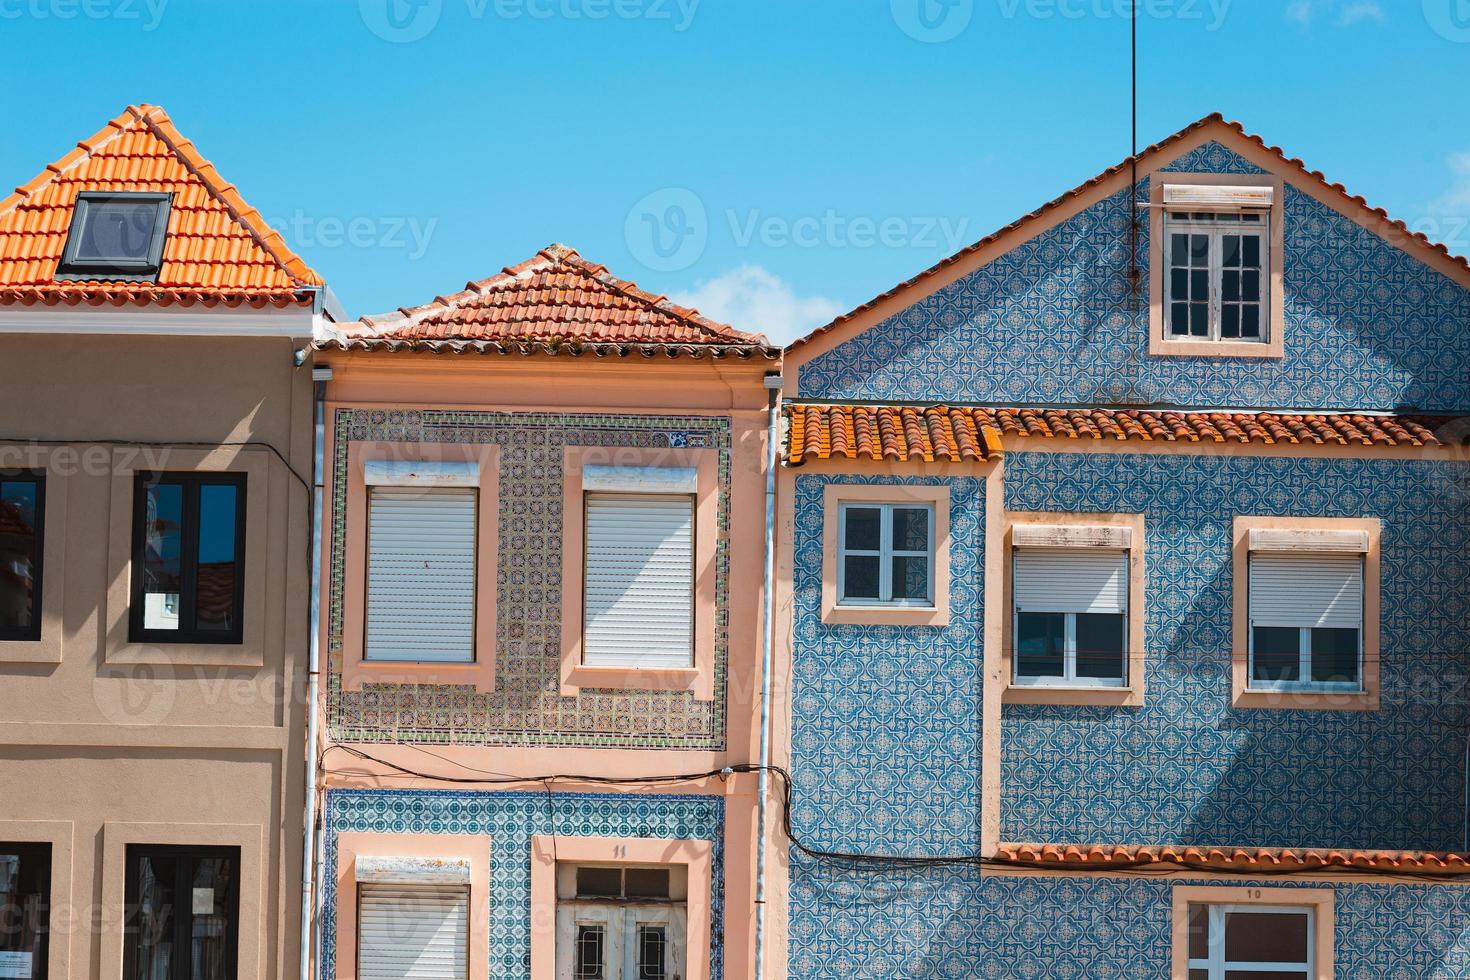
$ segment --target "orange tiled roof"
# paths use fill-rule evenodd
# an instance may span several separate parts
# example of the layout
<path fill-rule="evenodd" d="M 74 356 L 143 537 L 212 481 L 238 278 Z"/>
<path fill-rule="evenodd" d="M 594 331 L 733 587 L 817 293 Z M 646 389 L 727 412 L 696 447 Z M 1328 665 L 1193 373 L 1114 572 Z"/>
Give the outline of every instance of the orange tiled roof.
<path fill-rule="evenodd" d="M 740 332 L 610 274 L 605 266 L 590 262 L 565 245 L 551 245 L 528 260 L 487 279 L 468 283 L 464 290 L 416 307 L 407 307 L 344 327 L 340 337 L 326 345 L 346 350 L 521 351 L 589 350 L 598 353 L 616 353 L 623 349 L 656 347 L 672 353 L 720 348 L 737 348 L 779 356 L 762 335 Z"/>
<path fill-rule="evenodd" d="M 1231 871 L 1290 872 L 1294 871 L 1335 870 L 1415 874 L 1470 874 L 1470 855 L 1445 853 L 1335 849 L 1296 849 L 1181 847 L 1132 847 L 1124 846 L 1001 844 L 996 857 L 1007 862 L 1042 867 L 1106 869 L 1150 865 L 1175 865 L 1180 867 Z"/>
<path fill-rule="evenodd" d="M 1301 159 L 1290 157 L 1281 147 L 1270 145 L 1260 136 L 1247 132 L 1241 123 L 1227 120 L 1218 111 L 1141 151 L 1137 158 L 1141 160 L 1170 148 L 1191 135 L 1211 125 L 1221 125 L 1277 158 L 1285 167 L 1335 193 L 1347 204 L 1361 208 L 1411 245 L 1423 248 L 1470 271 L 1470 259 L 1459 255 L 1391 216 L 1383 209 L 1372 206 L 1362 197 L 1351 193 L 1343 184 L 1330 181 L 1322 172 L 1310 169 Z M 1051 214 L 1093 188 L 1124 172 L 1131 166 L 1133 158 L 1129 158 L 1050 201 L 1028 214 L 950 256 L 788 345 L 787 350 L 793 351 L 913 287 L 926 281 L 1011 233 Z"/>
<path fill-rule="evenodd" d="M 1001 437 L 1111 441 L 1419 447 L 1445 444 L 1435 432 L 1449 420 L 1424 416 L 1310 415 L 1275 413 L 1235 413 L 1121 409 L 1023 409 L 929 406 L 823 405 L 787 405 L 789 465 L 799 465 L 810 459 L 933 460 L 958 461 L 982 460 L 1001 452 Z"/>
<path fill-rule="evenodd" d="M 0 302 L 109 305 L 157 303 L 277 306 L 309 303 L 321 280 L 285 242 L 174 126 L 161 107 L 134 105 L 0 203 Z M 161 268 L 156 282 L 56 280 L 55 273 L 63 253 L 77 195 L 81 191 L 171 192 L 173 196 Z"/>

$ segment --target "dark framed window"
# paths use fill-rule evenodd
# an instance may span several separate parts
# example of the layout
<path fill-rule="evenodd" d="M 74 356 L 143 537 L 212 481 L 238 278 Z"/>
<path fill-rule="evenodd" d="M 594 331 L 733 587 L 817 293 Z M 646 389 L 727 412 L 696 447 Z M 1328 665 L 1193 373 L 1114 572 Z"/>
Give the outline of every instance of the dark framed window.
<path fill-rule="evenodd" d="M 0 977 L 46 980 L 49 950 L 52 846 L 48 843 L 0 843 Z"/>
<path fill-rule="evenodd" d="M 41 639 L 41 603 L 45 476 L 37 472 L 0 470 L 0 640 L 19 640 L 32 641 Z"/>
<path fill-rule="evenodd" d="M 242 473 L 140 473 L 135 483 L 132 595 L 130 631 L 132 642 L 241 644 L 243 637 L 243 610 L 246 478 Z"/>
<path fill-rule="evenodd" d="M 232 847 L 189 847 L 150 845 L 128 845 L 126 855 L 124 946 L 124 980 L 236 980 L 238 961 L 240 849 Z"/>
<path fill-rule="evenodd" d="M 57 270 L 57 279 L 102 279 L 132 281 L 155 281 L 159 272 L 172 195 L 167 193 L 124 193 L 84 192 L 78 194 L 64 252 Z"/>

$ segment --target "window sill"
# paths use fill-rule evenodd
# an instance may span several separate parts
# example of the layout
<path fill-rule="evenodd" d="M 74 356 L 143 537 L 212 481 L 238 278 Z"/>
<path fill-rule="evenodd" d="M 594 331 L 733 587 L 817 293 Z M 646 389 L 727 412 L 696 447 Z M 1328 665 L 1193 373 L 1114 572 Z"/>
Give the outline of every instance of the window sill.
<path fill-rule="evenodd" d="M 678 692 L 687 691 L 693 693 L 697 701 L 713 701 L 712 684 L 702 684 L 704 672 L 697 668 L 658 668 L 652 669 L 579 665 L 571 667 L 562 677 L 561 694 L 567 697 L 576 697 L 582 689 L 635 690 Z"/>
<path fill-rule="evenodd" d="M 44 635 L 38 639 L 0 639 L 0 663 L 11 664 L 58 664 L 62 662 L 62 646 L 57 635 L 60 631 L 58 627 L 50 636 Z"/>
<path fill-rule="evenodd" d="M 1001 702 L 1008 704 L 1122 707 L 1141 707 L 1145 704 L 1144 692 L 1141 688 L 1108 686 L 1054 685 L 1026 685 L 1011 683 L 1004 689 Z"/>
<path fill-rule="evenodd" d="M 109 650 L 104 658 L 107 665 L 139 665 L 258 668 L 265 665 L 262 651 L 237 644 L 206 644 L 198 643 L 164 644 L 130 642 Z"/>
<path fill-rule="evenodd" d="M 835 605 L 823 612 L 822 623 L 829 625 L 889 625 L 943 627 L 949 624 L 948 608 L 883 605 L 866 606 L 854 605 Z"/>
<path fill-rule="evenodd" d="M 1369 712 L 1380 710 L 1380 698 L 1376 692 L 1356 691 L 1246 690 L 1236 691 L 1233 701 L 1233 708 L 1254 710 L 1259 709 Z"/>
<path fill-rule="evenodd" d="M 493 693 L 495 689 L 494 665 L 474 663 L 394 662 L 358 660 L 345 662 L 342 677 L 343 691 L 358 692 L 366 684 L 445 686 L 474 686 L 476 693 Z"/>
<path fill-rule="evenodd" d="M 1207 341 L 1180 341 L 1159 339 L 1152 346 L 1150 354 L 1156 356 L 1207 357 L 1227 359 L 1283 359 L 1285 354 L 1281 344 L 1269 342 Z"/>

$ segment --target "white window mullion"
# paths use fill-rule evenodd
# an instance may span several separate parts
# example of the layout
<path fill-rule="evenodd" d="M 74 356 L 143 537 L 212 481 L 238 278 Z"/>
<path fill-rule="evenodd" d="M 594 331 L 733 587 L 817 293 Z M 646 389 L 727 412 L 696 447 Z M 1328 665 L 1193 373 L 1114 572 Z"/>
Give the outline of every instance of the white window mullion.
<path fill-rule="evenodd" d="M 1073 613 L 1067 613 L 1064 620 L 1064 679 L 1071 684 L 1077 680 L 1077 615 Z"/>
<path fill-rule="evenodd" d="M 892 547 L 893 507 L 884 505 L 880 510 L 879 591 L 881 601 L 888 602 L 893 601 L 892 568 Z"/>

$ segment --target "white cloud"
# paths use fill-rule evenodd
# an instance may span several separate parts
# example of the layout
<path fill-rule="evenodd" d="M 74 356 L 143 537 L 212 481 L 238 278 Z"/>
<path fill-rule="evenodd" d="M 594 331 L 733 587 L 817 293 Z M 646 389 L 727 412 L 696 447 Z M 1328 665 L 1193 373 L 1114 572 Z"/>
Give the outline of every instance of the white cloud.
<path fill-rule="evenodd" d="M 1349 3 L 1343 8 L 1339 18 L 1339 25 L 1346 27 L 1368 20 L 1382 22 L 1386 19 L 1385 14 L 1378 0 L 1358 0 L 1358 2 Z"/>
<path fill-rule="evenodd" d="M 695 307 L 707 316 L 748 332 L 763 333 L 775 344 L 784 345 L 829 322 L 847 309 L 846 304 L 832 298 L 820 296 L 799 297 L 786 282 L 762 266 L 743 265 L 696 284 L 692 288 L 673 297 L 679 303 Z"/>
<path fill-rule="evenodd" d="M 1410 224 L 1411 230 L 1423 232 L 1432 240 L 1440 243 L 1459 255 L 1470 257 L 1470 150 L 1449 157 L 1450 184 L 1442 195 L 1428 204 L 1422 222 Z"/>
<path fill-rule="evenodd" d="M 1309 25 L 1324 15 L 1335 11 L 1337 26 L 1348 27 L 1367 21 L 1383 22 L 1386 18 L 1380 0 L 1288 0 L 1286 7 L 1286 17 L 1303 25 Z"/>

